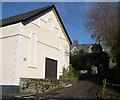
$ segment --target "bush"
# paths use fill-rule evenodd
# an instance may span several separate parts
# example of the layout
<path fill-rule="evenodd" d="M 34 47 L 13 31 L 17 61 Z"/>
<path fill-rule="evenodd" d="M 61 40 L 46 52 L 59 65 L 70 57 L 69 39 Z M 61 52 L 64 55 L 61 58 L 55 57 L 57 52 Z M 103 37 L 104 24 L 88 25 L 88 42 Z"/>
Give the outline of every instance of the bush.
<path fill-rule="evenodd" d="M 75 71 L 73 67 L 70 65 L 66 68 L 68 69 L 63 68 L 63 74 L 62 79 L 69 81 L 73 84 L 76 84 L 78 81 L 80 76 L 79 71 Z"/>
<path fill-rule="evenodd" d="M 120 94 L 116 91 L 112 90 L 108 88 L 105 88 L 99 92 L 98 95 L 101 99 L 106 100 L 120 100 Z"/>

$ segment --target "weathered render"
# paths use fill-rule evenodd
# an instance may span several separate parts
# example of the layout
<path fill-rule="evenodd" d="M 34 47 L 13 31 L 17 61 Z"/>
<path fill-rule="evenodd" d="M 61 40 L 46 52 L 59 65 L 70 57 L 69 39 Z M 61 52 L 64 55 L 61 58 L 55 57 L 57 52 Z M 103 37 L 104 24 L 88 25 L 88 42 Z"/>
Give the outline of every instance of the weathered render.
<path fill-rule="evenodd" d="M 34 10 L 31 16 L 28 14 L 29 17 L 24 20 L 20 18 L 24 15 L 20 15 L 17 22 L 15 18 L 13 23 L 11 20 L 8 24 L 4 19 L 3 22 L 2 26 L 0 29 L 0 47 L 1 45 L 0 54 L 0 70 L 1 68 L 0 73 L 3 75 L 0 75 L 0 85 L 4 87 L 11 87 L 17 86 L 19 87 L 20 78 L 45 78 L 46 58 L 48 58 L 56 61 L 57 63 L 57 74 L 56 78 L 59 79 L 59 76 L 62 75 L 62 71 L 63 67 L 67 67 L 69 64 L 69 46 L 71 42 L 62 23 L 54 5 L 46 7 L 41 11 L 39 13 L 39 8 L 37 14 L 34 15 Z M 14 92 L 18 91 L 17 90 L 17 88 L 16 91 L 12 91 Z M 8 91 L 9 93 L 9 88 Z"/>

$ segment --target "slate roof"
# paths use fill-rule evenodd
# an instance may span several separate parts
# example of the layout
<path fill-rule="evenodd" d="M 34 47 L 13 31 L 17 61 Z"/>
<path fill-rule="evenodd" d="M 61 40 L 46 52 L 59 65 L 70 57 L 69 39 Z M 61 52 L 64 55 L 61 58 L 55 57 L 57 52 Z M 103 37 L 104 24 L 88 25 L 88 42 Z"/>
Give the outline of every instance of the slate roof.
<path fill-rule="evenodd" d="M 75 47 L 79 50 L 83 49 L 85 52 L 88 52 L 88 48 L 89 48 L 94 44 L 79 44 L 75 45 L 74 42 L 70 47 L 70 51 Z M 101 44 L 102 47 L 105 52 L 109 52 L 110 51 L 110 47 L 105 45 L 106 44 Z"/>
<path fill-rule="evenodd" d="M 71 50 L 75 47 L 79 50 L 83 49 L 86 53 L 87 52 L 89 47 L 93 45 L 94 44 L 80 44 L 76 45 L 72 44 L 70 47 L 70 51 Z"/>
<path fill-rule="evenodd" d="M 52 8 L 54 5 L 49 5 L 51 6 L 46 6 L 42 8 L 37 9 L 32 11 L 27 12 L 17 15 L 11 17 L 1 20 L 2 22 L 2 27 L 13 24 L 20 22 L 23 22 L 24 24 L 24 21 L 32 17 L 45 11 Z"/>
<path fill-rule="evenodd" d="M 94 44 L 79 44 L 78 48 L 79 50 L 82 49 L 86 51 L 87 53 L 88 49 L 89 48 Z"/>
<path fill-rule="evenodd" d="M 70 44 L 72 44 L 71 40 L 66 30 L 60 17 L 57 11 L 55 6 L 53 5 L 48 5 L 50 6 L 46 6 L 35 10 L 24 13 L 17 15 L 4 19 L 0 20 L 0 27 L 9 26 L 7 25 L 15 24 L 19 22 L 20 22 L 24 23 L 22 24 L 25 25 L 39 17 L 45 14 L 50 11 L 54 8 L 57 15 L 60 21 L 65 32 L 67 36 L 69 41 L 70 41 Z"/>

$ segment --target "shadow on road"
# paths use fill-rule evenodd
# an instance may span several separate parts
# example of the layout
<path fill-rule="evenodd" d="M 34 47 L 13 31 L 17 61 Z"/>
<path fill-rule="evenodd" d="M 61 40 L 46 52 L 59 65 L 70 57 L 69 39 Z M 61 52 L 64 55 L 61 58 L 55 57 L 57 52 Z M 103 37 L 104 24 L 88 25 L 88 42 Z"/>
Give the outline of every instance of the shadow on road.
<path fill-rule="evenodd" d="M 80 80 L 85 80 L 95 83 L 93 84 L 102 85 L 103 83 L 104 78 L 105 80 L 106 78 L 107 82 L 112 83 L 116 83 L 115 76 L 115 69 L 109 69 L 109 70 L 105 72 L 102 74 L 93 74 L 95 75 L 89 74 L 82 74 L 80 78 Z"/>
<path fill-rule="evenodd" d="M 83 80 L 89 81 L 97 85 L 101 86 L 103 82 L 103 78 L 102 78 L 98 75 L 87 74 L 83 74 L 82 76 L 81 74 L 80 81 Z"/>

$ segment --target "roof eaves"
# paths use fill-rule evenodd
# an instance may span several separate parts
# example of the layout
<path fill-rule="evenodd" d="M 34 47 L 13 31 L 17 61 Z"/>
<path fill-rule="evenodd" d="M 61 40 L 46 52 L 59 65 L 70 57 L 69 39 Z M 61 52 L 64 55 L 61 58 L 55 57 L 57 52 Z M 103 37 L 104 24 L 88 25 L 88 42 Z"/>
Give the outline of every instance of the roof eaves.
<path fill-rule="evenodd" d="M 68 34 L 62 21 L 55 6 L 56 5 L 48 5 L 50 6 L 46 6 L 42 8 L 41 8 L 31 11 L 21 14 L 14 16 L 4 19 L 0 20 L 0 27 L 3 27 L 8 25 L 15 24 L 20 22 L 24 23 L 22 24 L 25 25 L 29 23 L 30 22 L 35 19 L 35 17 L 39 15 L 39 16 L 43 14 L 44 12 L 52 9 L 53 7 L 60 21 L 65 32 L 70 43 L 71 45 L 72 43 L 72 42 Z"/>
<path fill-rule="evenodd" d="M 19 22 L 22 22 L 24 25 L 24 21 L 27 21 L 34 16 L 44 12 L 52 8 L 54 5 L 48 5 L 50 6 L 45 6 L 45 7 L 34 10 L 20 14 L 19 15 L 11 16 L 11 17 L 0 20 L 0 26 L 3 27 L 8 25 L 15 24 Z"/>
<path fill-rule="evenodd" d="M 62 21 L 56 8 L 54 4 L 53 7 L 54 8 L 59 19 L 65 32 L 67 36 L 70 43 L 71 45 L 72 43 L 72 42 L 68 34 Z"/>

